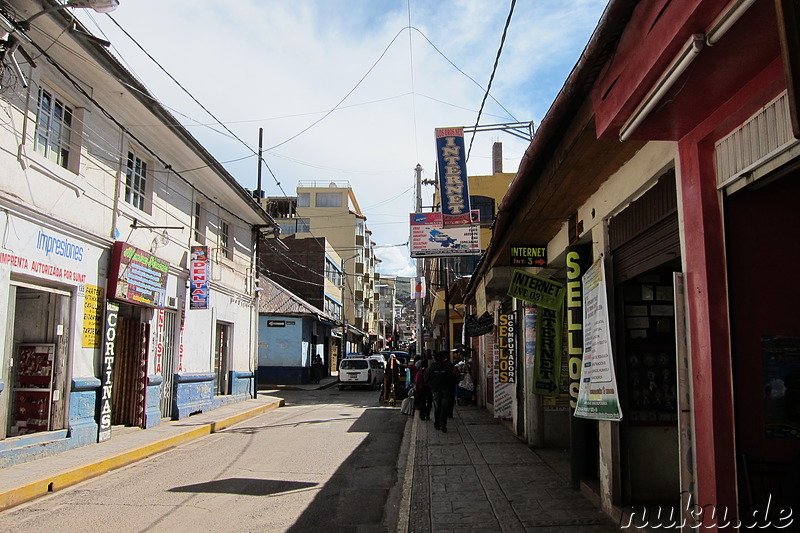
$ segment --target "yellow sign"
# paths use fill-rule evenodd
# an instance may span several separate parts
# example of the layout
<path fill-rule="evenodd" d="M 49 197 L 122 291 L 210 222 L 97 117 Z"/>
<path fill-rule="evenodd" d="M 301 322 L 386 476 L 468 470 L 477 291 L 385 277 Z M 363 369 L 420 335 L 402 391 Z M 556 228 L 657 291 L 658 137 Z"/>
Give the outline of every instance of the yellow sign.
<path fill-rule="evenodd" d="M 101 304 L 103 300 L 103 288 L 87 284 L 85 286 L 82 344 L 83 348 L 95 348 L 101 346 L 102 321 L 103 317 L 102 315 Z"/>

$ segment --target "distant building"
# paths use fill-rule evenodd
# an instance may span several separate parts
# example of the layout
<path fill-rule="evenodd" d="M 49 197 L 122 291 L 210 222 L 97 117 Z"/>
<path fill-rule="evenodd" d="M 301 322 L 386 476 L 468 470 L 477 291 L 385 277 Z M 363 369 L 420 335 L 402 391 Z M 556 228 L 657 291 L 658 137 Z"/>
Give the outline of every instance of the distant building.
<path fill-rule="evenodd" d="M 262 200 L 264 207 L 281 227 L 281 240 L 291 236 L 298 240 L 310 238 L 315 239 L 324 237 L 340 256 L 343 279 L 342 310 L 347 327 L 346 340 L 346 352 L 362 352 L 370 349 L 370 345 L 379 341 L 378 318 L 375 302 L 376 281 L 380 277 L 375 271 L 376 262 L 381 261 L 374 256 L 374 243 L 371 239 L 372 232 L 367 228 L 366 218 L 361 211 L 352 188 L 347 181 L 320 182 L 312 181 L 301 181 L 296 189 L 297 197 L 270 197 Z"/>

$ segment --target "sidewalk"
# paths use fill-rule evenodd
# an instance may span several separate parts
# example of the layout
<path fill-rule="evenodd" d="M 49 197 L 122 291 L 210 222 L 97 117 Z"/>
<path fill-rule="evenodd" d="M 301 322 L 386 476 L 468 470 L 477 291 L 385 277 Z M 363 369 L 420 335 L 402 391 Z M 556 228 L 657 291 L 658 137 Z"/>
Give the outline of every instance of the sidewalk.
<path fill-rule="evenodd" d="M 145 430 L 127 427 L 112 428 L 112 438 L 105 442 L 92 444 L 40 459 L 0 469 L 0 511 L 99 475 L 113 469 L 121 467 L 190 440 L 213 433 L 239 422 L 281 406 L 283 399 L 260 394 L 257 398 L 224 406 L 206 413 L 202 413 L 177 421 L 164 421 L 158 426 Z M 314 384 L 313 388 L 320 388 L 323 384 Z"/>
<path fill-rule="evenodd" d="M 594 506 L 581 492 L 571 487 L 567 452 L 552 450 L 532 450 L 520 441 L 486 410 L 478 407 L 455 407 L 455 418 L 449 421 L 447 433 L 435 430 L 432 421 L 421 421 L 416 415 L 411 425 L 408 462 L 406 466 L 397 532 L 456 532 L 471 531 L 500 532 L 538 532 L 603 533 L 620 531 L 611 519 Z"/>

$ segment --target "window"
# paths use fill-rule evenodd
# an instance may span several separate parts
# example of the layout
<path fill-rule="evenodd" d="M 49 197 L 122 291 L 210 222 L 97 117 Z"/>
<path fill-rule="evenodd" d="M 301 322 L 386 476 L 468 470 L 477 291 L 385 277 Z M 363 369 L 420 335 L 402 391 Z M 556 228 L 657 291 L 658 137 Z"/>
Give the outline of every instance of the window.
<path fill-rule="evenodd" d="M 198 202 L 195 202 L 193 217 L 194 240 L 204 245 L 206 238 L 206 228 L 205 211 L 202 204 Z"/>
<path fill-rule="evenodd" d="M 37 111 L 37 118 L 34 145 L 35 150 L 55 163 L 65 168 L 69 168 L 70 162 L 70 148 L 72 132 L 72 124 L 73 112 L 71 108 L 44 88 L 39 88 Z"/>
<path fill-rule="evenodd" d="M 231 244 L 230 225 L 227 221 L 221 219 L 219 229 L 219 244 L 225 257 L 228 259 L 233 259 L 233 252 Z"/>
<path fill-rule="evenodd" d="M 310 193 L 299 193 L 297 199 L 297 207 L 310 207 Z"/>
<path fill-rule="evenodd" d="M 471 209 L 480 211 L 480 224 L 488 224 L 494 221 L 495 216 L 494 209 L 494 198 L 483 196 L 470 196 L 470 201 Z"/>
<path fill-rule="evenodd" d="M 297 233 L 306 233 L 310 232 L 310 219 L 306 218 L 301 218 L 297 219 L 293 218 L 283 219 L 276 220 L 280 227 L 280 235 L 293 235 Z"/>
<path fill-rule="evenodd" d="M 128 156 L 126 170 L 125 197 L 126 202 L 143 211 L 146 211 L 147 189 L 147 163 L 141 159 L 132 152 L 128 152 Z"/>
<path fill-rule="evenodd" d="M 318 207 L 342 207 L 342 192 L 337 192 L 335 193 L 316 193 L 315 206 Z"/>

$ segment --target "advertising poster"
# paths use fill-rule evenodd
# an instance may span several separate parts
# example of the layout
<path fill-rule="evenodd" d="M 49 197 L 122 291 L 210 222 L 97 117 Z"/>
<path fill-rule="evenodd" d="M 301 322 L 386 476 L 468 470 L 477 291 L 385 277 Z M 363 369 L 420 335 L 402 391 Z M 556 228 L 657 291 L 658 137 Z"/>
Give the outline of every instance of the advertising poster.
<path fill-rule="evenodd" d="M 97 286 L 86 284 L 84 292 L 84 310 L 82 332 L 82 348 L 96 348 L 100 346 L 102 331 L 102 315 L 101 304 L 103 301 L 103 288 Z"/>
<path fill-rule="evenodd" d="M 190 309 L 209 309 L 209 292 L 210 264 L 208 250 L 208 246 L 191 246 L 191 253 L 190 284 Z"/>
<path fill-rule="evenodd" d="M 481 255 L 479 225 L 475 224 L 467 226 L 444 227 L 441 213 L 410 213 L 410 230 L 411 258 L 428 257 L 441 257 L 471 255 Z"/>
<path fill-rule="evenodd" d="M 609 319 L 604 272 L 604 262 L 602 258 L 591 266 L 583 276 L 583 323 L 584 331 L 583 362 L 575 416 L 590 419 L 619 421 L 623 416 L 620 408 L 610 340 Z"/>

